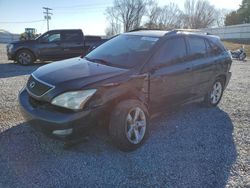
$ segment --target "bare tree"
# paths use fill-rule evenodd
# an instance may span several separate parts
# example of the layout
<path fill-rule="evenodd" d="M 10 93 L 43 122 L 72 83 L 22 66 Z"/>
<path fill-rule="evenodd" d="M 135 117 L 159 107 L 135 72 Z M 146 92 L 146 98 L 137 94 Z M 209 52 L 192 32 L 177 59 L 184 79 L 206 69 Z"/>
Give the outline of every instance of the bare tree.
<path fill-rule="evenodd" d="M 187 28 L 197 29 L 200 28 L 205 28 L 211 26 L 215 23 L 216 19 L 216 9 L 206 0 L 186 0 L 185 4 L 184 5 L 184 12 L 183 16 L 184 22 L 184 27 Z"/>
<path fill-rule="evenodd" d="M 149 29 L 159 29 L 158 22 L 159 18 L 161 14 L 162 9 L 158 6 L 157 2 L 152 0 L 151 2 L 150 0 L 147 10 L 147 15 L 146 13 L 147 19 L 147 21 L 144 26 Z"/>
<path fill-rule="evenodd" d="M 157 3 L 152 3 L 150 7 L 149 5 L 148 12 L 148 19 L 145 25 L 147 28 L 152 29 L 168 29 L 179 28 L 181 25 L 180 18 L 182 14 L 181 10 L 179 8 L 177 4 L 171 3 L 161 8 L 162 7 L 158 7 Z"/>
<path fill-rule="evenodd" d="M 165 6 L 161 9 L 161 12 L 158 23 L 160 29 L 170 29 L 179 28 L 181 25 L 180 19 L 181 19 L 182 12 L 179 8 L 175 3 L 171 3 Z"/>
<path fill-rule="evenodd" d="M 231 12 L 229 11 L 231 10 L 225 9 L 217 9 L 215 14 L 216 16 L 216 21 L 214 26 L 219 27 L 223 27 L 225 24 L 226 15 Z"/>
<path fill-rule="evenodd" d="M 107 36 L 113 36 L 120 33 L 121 31 L 121 24 L 118 18 L 117 19 L 118 15 L 117 17 L 117 11 L 113 8 L 115 7 L 108 7 L 106 10 L 106 17 L 109 25 L 108 26 L 105 31 Z"/>
<path fill-rule="evenodd" d="M 108 19 L 112 19 L 110 17 L 109 11 L 112 10 L 114 18 L 115 17 L 121 24 L 122 22 L 124 32 L 137 28 L 140 26 L 142 18 L 145 14 L 146 12 L 146 8 L 148 4 L 148 0 L 114 0 L 113 7 L 108 8 L 106 9 L 106 13 L 108 16 L 109 14 Z"/>

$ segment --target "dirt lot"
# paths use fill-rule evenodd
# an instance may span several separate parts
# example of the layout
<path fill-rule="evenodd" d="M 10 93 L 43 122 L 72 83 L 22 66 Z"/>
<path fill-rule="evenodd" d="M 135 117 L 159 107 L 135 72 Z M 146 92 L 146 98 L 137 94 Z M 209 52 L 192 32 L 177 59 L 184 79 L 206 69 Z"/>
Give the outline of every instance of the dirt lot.
<path fill-rule="evenodd" d="M 143 147 L 131 153 L 124 153 L 119 151 L 111 145 L 107 133 L 104 128 L 99 128 L 91 134 L 89 141 L 80 144 L 68 150 L 64 150 L 61 143 L 50 139 L 34 131 L 30 127 L 23 119 L 19 111 L 17 99 L 18 91 L 24 86 L 29 74 L 42 64 L 25 67 L 14 64 L 6 60 L 4 45 L 0 45 L 0 52 L 0 169 L 0 187 L 22 187 L 26 188 L 45 187 L 214 187 L 250 187 L 250 83 L 250 62 L 234 62 L 232 68 L 232 78 L 220 104 L 217 108 L 203 108 L 196 104 L 184 106 L 178 109 L 170 110 L 151 122 L 151 135 Z"/>

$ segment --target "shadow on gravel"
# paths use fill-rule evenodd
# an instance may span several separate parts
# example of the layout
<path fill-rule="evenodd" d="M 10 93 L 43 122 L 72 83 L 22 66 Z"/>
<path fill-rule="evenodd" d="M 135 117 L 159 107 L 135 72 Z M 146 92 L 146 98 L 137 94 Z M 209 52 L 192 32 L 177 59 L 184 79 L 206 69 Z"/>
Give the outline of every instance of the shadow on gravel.
<path fill-rule="evenodd" d="M 34 131 L 25 123 L 16 126 L 0 134 L 0 187 L 113 187 L 225 187 L 228 179 L 231 167 L 236 159 L 236 151 L 232 136 L 233 129 L 233 125 L 230 118 L 227 113 L 217 108 L 210 109 L 197 107 L 196 105 L 191 105 L 166 113 L 155 119 L 151 123 L 151 135 L 146 144 L 134 152 L 128 153 L 123 153 L 112 146 L 109 140 L 107 132 L 104 128 L 98 128 L 90 137 L 89 141 L 78 145 L 69 150 L 62 150 L 62 143 L 49 139 L 39 133 Z"/>
<path fill-rule="evenodd" d="M 23 66 L 16 63 L 0 63 L 0 78 L 5 78 L 19 76 L 31 74 L 34 71 L 41 66 L 47 64 L 45 63 L 40 63 L 41 62 L 37 63 L 33 64 L 35 65 Z"/>

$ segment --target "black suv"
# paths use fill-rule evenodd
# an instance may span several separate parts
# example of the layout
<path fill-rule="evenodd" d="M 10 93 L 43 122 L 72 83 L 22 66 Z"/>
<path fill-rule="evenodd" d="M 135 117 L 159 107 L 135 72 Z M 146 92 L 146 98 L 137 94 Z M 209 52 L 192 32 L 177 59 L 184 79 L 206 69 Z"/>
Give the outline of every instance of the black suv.
<path fill-rule="evenodd" d="M 24 115 L 34 127 L 55 138 L 68 139 L 74 139 L 77 134 L 86 128 L 94 125 L 94 122 L 107 119 L 109 123 L 109 133 L 115 144 L 121 149 L 127 151 L 133 150 L 142 144 L 148 132 L 150 115 L 169 108 L 173 105 L 186 103 L 199 100 L 209 107 L 215 107 L 219 102 L 231 76 L 230 69 L 232 61 L 230 55 L 216 36 L 198 34 L 176 30 L 172 31 L 149 31 L 136 31 L 122 34 L 101 45 L 84 57 L 74 58 L 42 66 L 32 73 L 25 88 L 19 93 L 19 102 Z"/>

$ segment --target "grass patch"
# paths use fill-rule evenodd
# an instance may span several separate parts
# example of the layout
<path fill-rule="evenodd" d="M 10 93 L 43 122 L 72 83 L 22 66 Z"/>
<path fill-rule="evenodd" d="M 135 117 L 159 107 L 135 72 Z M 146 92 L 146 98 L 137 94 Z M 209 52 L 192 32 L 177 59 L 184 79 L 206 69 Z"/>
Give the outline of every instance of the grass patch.
<path fill-rule="evenodd" d="M 231 42 L 223 41 L 224 44 L 227 49 L 231 50 L 235 50 L 239 49 L 242 45 L 244 45 L 247 56 L 248 57 L 250 57 L 250 45 L 248 44 L 243 44 Z"/>

